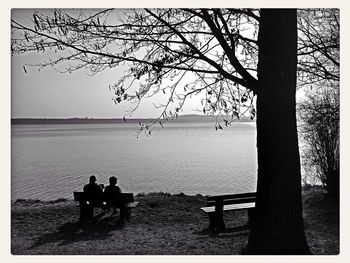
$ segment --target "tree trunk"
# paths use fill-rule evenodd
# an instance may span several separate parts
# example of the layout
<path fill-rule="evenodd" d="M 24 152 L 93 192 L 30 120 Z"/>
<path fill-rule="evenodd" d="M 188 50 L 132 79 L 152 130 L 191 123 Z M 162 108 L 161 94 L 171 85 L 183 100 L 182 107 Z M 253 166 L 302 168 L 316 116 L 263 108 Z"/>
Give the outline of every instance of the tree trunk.
<path fill-rule="evenodd" d="M 258 78 L 257 111 L 257 141 L 258 163 L 257 197 L 255 213 L 255 219 L 252 226 L 246 251 L 249 254 L 310 254 L 305 235 L 302 213 L 300 161 L 297 135 L 295 99 L 296 85 L 297 53 L 297 24 L 296 9 L 262 9 L 261 14 L 260 28 L 258 37 L 259 49 Z"/>

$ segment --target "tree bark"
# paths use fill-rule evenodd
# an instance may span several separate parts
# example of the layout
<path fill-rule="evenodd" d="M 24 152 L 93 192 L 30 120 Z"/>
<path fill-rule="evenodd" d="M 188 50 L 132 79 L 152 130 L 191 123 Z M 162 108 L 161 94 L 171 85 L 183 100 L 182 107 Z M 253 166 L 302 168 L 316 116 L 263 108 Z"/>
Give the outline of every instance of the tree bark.
<path fill-rule="evenodd" d="M 302 213 L 300 161 L 297 135 L 295 98 L 296 86 L 297 54 L 297 17 L 295 9 L 262 9 L 258 39 L 259 49 L 257 108 L 257 142 L 258 164 L 257 197 L 255 215 L 246 249 L 246 254 L 286 254 L 290 255 L 301 254 L 310 254 L 305 235 Z"/>

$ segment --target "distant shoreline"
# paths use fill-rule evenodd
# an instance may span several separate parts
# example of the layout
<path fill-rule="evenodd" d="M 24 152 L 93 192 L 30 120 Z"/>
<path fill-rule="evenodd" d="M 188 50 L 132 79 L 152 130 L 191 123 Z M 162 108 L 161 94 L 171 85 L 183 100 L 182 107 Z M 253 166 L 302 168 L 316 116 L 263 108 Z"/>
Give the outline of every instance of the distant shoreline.
<path fill-rule="evenodd" d="M 127 119 L 121 118 L 11 118 L 11 125 L 34 125 L 57 124 L 113 124 L 136 123 L 144 123 L 149 122 L 153 120 L 152 118 L 125 118 Z M 169 119 L 167 123 L 186 123 L 209 122 L 215 122 L 215 118 L 211 117 L 212 116 L 190 114 L 192 115 L 184 115 L 180 116 L 176 119 Z M 255 122 L 255 120 L 251 120 L 245 117 L 239 120 L 235 120 L 235 122 Z"/>

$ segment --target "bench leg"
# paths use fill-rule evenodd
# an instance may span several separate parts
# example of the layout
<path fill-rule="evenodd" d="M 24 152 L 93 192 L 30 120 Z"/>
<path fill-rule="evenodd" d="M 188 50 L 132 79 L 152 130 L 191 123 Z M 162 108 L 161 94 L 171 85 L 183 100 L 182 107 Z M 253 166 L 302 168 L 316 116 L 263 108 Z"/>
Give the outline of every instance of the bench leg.
<path fill-rule="evenodd" d="M 129 222 L 131 217 L 131 208 L 127 208 L 126 211 L 126 221 Z"/>
<path fill-rule="evenodd" d="M 214 230 L 224 230 L 226 229 L 223 218 L 223 214 L 222 213 L 218 213 L 212 212 L 214 213 L 209 213 L 209 229 Z"/>
<path fill-rule="evenodd" d="M 85 205 L 86 206 L 85 202 L 79 202 L 80 212 L 79 218 L 79 222 L 83 222 L 85 221 L 86 213 L 86 209 Z"/>
<path fill-rule="evenodd" d="M 124 207 L 121 207 L 120 210 L 120 214 L 118 219 L 117 222 L 118 225 L 124 225 L 126 220 L 128 220 L 128 208 Z"/>
<path fill-rule="evenodd" d="M 82 222 L 83 222 L 92 218 L 93 218 L 93 207 L 89 205 L 84 202 L 80 202 L 80 212 L 79 221 Z"/>
<path fill-rule="evenodd" d="M 253 223 L 255 214 L 255 208 L 246 209 L 248 210 L 248 223 L 247 223 L 250 227 Z"/>

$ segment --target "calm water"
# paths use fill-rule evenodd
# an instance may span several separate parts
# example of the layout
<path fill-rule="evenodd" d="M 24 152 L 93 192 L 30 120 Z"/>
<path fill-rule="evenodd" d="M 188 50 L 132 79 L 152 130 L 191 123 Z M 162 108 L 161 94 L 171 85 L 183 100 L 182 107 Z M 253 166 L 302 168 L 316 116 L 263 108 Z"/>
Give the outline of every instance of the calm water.
<path fill-rule="evenodd" d="M 172 124 L 168 123 L 164 129 L 156 129 L 150 137 L 136 138 L 138 126 L 133 124 L 80 124 L 58 125 L 12 125 L 12 160 L 11 193 L 12 199 L 25 198 L 48 200 L 60 198 L 72 198 L 72 191 L 81 190 L 91 174 L 95 174 L 99 183 L 107 184 L 109 176 L 114 175 L 118 177 L 118 182 L 123 191 L 136 193 L 159 192 L 194 194 L 215 194 L 236 193 L 246 191 L 254 191 L 256 186 L 256 132 L 254 123 L 234 123 L 231 127 L 219 132 L 215 131 L 213 123 L 180 123 Z"/>

